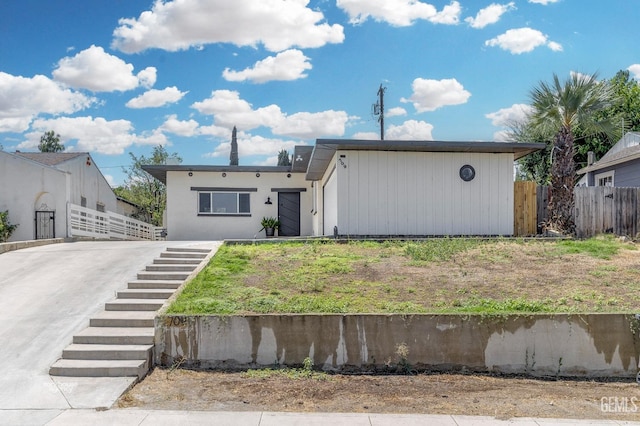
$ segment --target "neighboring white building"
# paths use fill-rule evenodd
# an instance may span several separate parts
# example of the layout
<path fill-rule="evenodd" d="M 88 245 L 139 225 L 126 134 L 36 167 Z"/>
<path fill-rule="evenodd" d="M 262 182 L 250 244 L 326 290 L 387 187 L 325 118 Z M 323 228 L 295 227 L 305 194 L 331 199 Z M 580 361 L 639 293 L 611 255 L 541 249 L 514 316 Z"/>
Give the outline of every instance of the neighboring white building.
<path fill-rule="evenodd" d="M 169 240 L 192 240 L 263 238 L 260 222 L 264 216 L 278 217 L 282 224 L 279 236 L 418 236 L 441 235 L 513 235 L 514 226 L 513 160 L 543 148 L 545 144 L 486 142 L 317 140 L 315 147 L 297 146 L 292 167 L 222 166 L 190 166 L 186 165 L 142 166 L 145 170 L 167 185 L 167 231 Z"/>
<path fill-rule="evenodd" d="M 0 211 L 8 210 L 10 223 L 19 225 L 9 241 L 19 241 L 58 237 L 67 237 L 67 204 L 71 203 L 100 211 L 117 211 L 116 197 L 108 183 L 94 162 L 89 153 L 74 153 L 8 152 L 0 151 Z"/>

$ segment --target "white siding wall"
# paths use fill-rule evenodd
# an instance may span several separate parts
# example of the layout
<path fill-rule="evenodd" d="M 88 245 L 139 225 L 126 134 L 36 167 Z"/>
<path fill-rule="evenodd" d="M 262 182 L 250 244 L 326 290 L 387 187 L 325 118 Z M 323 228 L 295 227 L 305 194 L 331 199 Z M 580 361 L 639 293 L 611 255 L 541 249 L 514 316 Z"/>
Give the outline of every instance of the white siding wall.
<path fill-rule="evenodd" d="M 104 204 L 106 211 L 118 212 L 118 208 L 116 196 L 106 180 L 100 171 L 92 160 L 87 165 L 87 157 L 81 156 L 60 164 L 56 167 L 71 173 L 70 203 L 81 205 L 81 196 L 85 197 L 87 201 L 86 207 L 95 210 L 98 203 Z"/>
<path fill-rule="evenodd" d="M 337 219 L 338 219 L 337 198 L 338 194 L 337 183 L 337 175 L 336 170 L 332 167 L 330 167 L 330 172 L 327 176 L 327 178 L 323 185 L 323 190 L 321 191 L 322 203 L 323 220 L 316 235 L 333 235 L 334 231 L 334 227 L 338 225 Z"/>
<path fill-rule="evenodd" d="M 340 235 L 511 235 L 513 231 L 513 154 L 505 154 L 356 151 L 339 151 L 336 159 L 338 216 L 337 221 Z M 466 164 L 473 165 L 477 176 L 470 182 L 464 182 L 459 176 L 459 168 Z"/>
<path fill-rule="evenodd" d="M 66 210 L 67 184 L 68 174 L 62 171 L 43 166 L 17 157 L 0 152 L 0 211 L 9 210 L 9 222 L 19 225 L 8 241 L 20 241 L 33 240 L 35 236 L 35 210 L 45 204 L 47 209 L 56 211 L 56 237 L 66 237 Z"/>
<path fill-rule="evenodd" d="M 291 173 L 291 177 L 287 178 L 287 172 L 261 172 L 260 177 L 256 177 L 256 172 L 226 172 L 224 179 L 221 172 L 194 172 L 190 178 L 187 171 L 169 171 L 167 175 L 167 209 L 165 214 L 168 237 L 171 240 L 209 240 L 265 238 L 265 232 L 261 230 L 260 222 L 264 216 L 278 217 L 278 192 L 271 192 L 271 188 L 306 188 L 307 192 L 300 192 L 301 211 L 300 230 L 302 236 L 312 235 L 312 198 L 311 183 L 306 181 L 304 173 Z M 250 192 L 251 217 L 217 216 L 198 216 L 198 191 L 191 191 L 192 187 L 257 188 L 257 192 Z M 269 205 L 264 204 L 269 196 L 273 204 Z"/>

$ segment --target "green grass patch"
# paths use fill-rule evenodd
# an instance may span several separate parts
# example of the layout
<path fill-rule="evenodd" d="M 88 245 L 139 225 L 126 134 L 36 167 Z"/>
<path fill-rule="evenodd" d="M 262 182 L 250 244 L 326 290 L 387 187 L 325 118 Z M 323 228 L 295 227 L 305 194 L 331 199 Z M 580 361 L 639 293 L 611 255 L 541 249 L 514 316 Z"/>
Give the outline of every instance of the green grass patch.
<path fill-rule="evenodd" d="M 199 275 L 189 283 L 168 310 L 169 314 L 209 315 L 292 313 L 504 313 L 637 311 L 640 306 L 640 258 L 637 267 L 629 267 L 629 258 L 619 263 L 615 262 L 617 256 L 626 250 L 635 250 L 634 246 L 609 236 L 584 240 L 525 241 L 508 239 L 438 238 L 423 241 L 349 242 L 321 241 L 274 243 L 247 245 L 223 245 Z"/>
<path fill-rule="evenodd" d="M 248 378 L 261 379 L 268 379 L 274 377 L 281 377 L 293 380 L 316 380 L 321 381 L 330 380 L 330 376 L 326 373 L 313 370 L 313 364 L 311 359 L 308 356 L 303 362 L 303 366 L 299 368 L 292 368 L 288 367 L 278 368 L 261 369 L 247 370 L 243 375 Z"/>
<path fill-rule="evenodd" d="M 407 243 L 404 247 L 404 253 L 414 261 L 419 262 L 448 261 L 455 255 L 473 248 L 477 247 L 486 243 L 486 240 L 467 238 L 437 238 L 415 243 Z"/>
<path fill-rule="evenodd" d="M 626 244 L 622 243 L 613 236 L 608 235 L 582 240 L 563 240 L 556 243 L 552 254 L 560 256 L 570 254 L 585 254 L 595 258 L 608 260 L 617 254 L 622 248 L 635 250 L 634 246 L 630 244 Z"/>

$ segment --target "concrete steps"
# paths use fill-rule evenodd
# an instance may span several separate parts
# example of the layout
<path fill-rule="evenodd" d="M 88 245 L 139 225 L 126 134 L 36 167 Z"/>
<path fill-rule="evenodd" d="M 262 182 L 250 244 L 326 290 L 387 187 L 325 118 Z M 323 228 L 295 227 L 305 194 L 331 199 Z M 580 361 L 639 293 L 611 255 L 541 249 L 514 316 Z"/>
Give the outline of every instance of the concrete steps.
<path fill-rule="evenodd" d="M 123 345 L 107 344 L 71 344 L 64 350 L 62 355 L 64 359 L 100 360 L 140 360 L 149 359 L 153 345 L 137 345 L 129 344 Z"/>
<path fill-rule="evenodd" d="M 89 327 L 73 336 L 73 343 L 81 344 L 122 345 L 148 345 L 154 343 L 154 327 Z"/>
<path fill-rule="evenodd" d="M 105 310 L 90 319 L 89 327 L 73 336 L 73 343 L 63 350 L 62 357 L 50 367 L 50 374 L 57 376 L 96 377 L 144 377 L 151 366 L 154 343 L 154 321 L 156 312 L 193 271 L 203 262 L 211 250 L 192 248 L 167 248 L 164 252 L 142 271 L 137 274 L 137 279 L 127 283 L 127 288 L 118 291 L 116 299 L 105 303 Z"/>
<path fill-rule="evenodd" d="M 118 291 L 117 294 L 118 299 L 167 299 L 174 293 L 174 289 L 147 288 L 145 289 L 129 289 Z"/>
<path fill-rule="evenodd" d="M 153 263 L 156 264 L 179 265 L 198 265 L 201 261 L 201 259 L 185 258 L 162 257 L 160 258 L 154 259 Z"/>
<path fill-rule="evenodd" d="M 128 282 L 128 289 L 176 289 L 183 283 L 183 280 L 136 280 Z"/>
<path fill-rule="evenodd" d="M 144 281 L 153 280 L 178 280 L 185 281 L 191 272 L 181 272 L 159 271 L 142 271 L 137 274 L 138 280 L 146 280 Z"/>
<path fill-rule="evenodd" d="M 164 300 L 150 299 L 117 299 L 110 302 L 105 303 L 105 310 L 110 311 L 156 311 L 161 308 L 164 303 Z"/>
<path fill-rule="evenodd" d="M 154 327 L 155 311 L 104 311 L 90 319 L 90 327 Z"/>
<path fill-rule="evenodd" d="M 137 377 L 141 378 L 145 376 L 149 369 L 149 362 L 146 360 L 90 360 L 65 359 L 60 359 L 50 367 L 50 375 L 59 376 L 88 377 Z"/>

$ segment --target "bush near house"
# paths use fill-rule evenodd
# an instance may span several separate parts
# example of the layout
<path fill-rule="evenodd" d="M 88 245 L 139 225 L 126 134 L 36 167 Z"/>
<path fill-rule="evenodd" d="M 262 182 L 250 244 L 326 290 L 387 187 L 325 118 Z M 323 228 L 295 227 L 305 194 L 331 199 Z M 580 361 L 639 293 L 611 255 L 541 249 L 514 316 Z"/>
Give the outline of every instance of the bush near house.
<path fill-rule="evenodd" d="M 8 219 L 9 214 L 8 210 L 4 211 L 5 212 L 0 212 L 0 243 L 6 242 L 18 226 L 18 224 L 11 224 Z"/>

